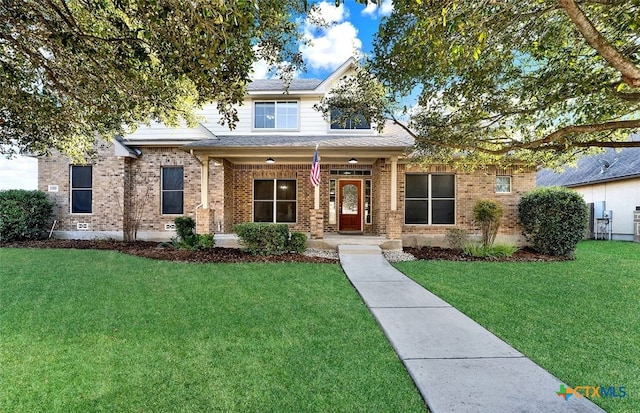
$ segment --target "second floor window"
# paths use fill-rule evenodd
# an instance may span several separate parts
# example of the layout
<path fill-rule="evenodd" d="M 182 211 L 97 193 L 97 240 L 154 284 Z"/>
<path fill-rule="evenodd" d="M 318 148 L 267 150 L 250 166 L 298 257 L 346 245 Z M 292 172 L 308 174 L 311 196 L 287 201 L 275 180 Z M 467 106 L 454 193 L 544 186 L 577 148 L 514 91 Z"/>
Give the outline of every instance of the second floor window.
<path fill-rule="evenodd" d="M 162 214 L 183 214 L 184 186 L 184 178 L 183 167 L 163 167 L 162 170 L 161 182 L 162 194 L 161 206 Z"/>
<path fill-rule="evenodd" d="M 330 128 L 333 130 L 348 130 L 359 129 L 366 130 L 371 129 L 370 123 L 363 115 L 359 115 L 353 116 L 346 120 L 346 122 L 342 122 L 337 120 L 340 116 L 340 111 L 334 108 L 331 112 L 331 123 Z"/>
<path fill-rule="evenodd" d="M 254 102 L 254 129 L 298 129 L 298 101 L 273 101 L 269 102 Z"/>

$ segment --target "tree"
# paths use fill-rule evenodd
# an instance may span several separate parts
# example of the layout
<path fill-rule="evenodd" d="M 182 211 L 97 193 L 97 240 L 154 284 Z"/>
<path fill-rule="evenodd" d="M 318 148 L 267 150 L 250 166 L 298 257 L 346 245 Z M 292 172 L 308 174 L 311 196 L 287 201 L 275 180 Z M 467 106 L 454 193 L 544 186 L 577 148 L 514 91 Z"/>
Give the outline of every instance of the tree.
<path fill-rule="evenodd" d="M 295 47 L 299 36 L 294 16 L 306 10 L 305 0 L 260 1 L 256 0 L 218 1 L 212 0 L 3 0 L 0 4 L 0 128 L 0 145 L 16 145 L 18 150 L 42 153 L 54 148 L 79 158 L 88 153 L 96 136 L 109 137 L 134 129 L 140 123 L 159 120 L 173 126 L 184 120 L 192 125 L 196 120 L 194 109 L 205 103 L 216 102 L 225 122 L 233 127 L 238 118 L 234 106 L 242 101 L 252 65 L 258 59 L 264 59 L 269 63 L 287 62 L 280 74 L 285 77 L 301 67 L 302 61 Z M 0 151 L 15 151 L 7 147 L 0 146 Z"/>
<path fill-rule="evenodd" d="M 395 0 L 393 14 L 384 20 L 375 39 L 373 55 L 365 64 L 387 90 L 387 95 L 397 102 L 411 94 L 418 95 L 416 106 L 405 113 L 406 119 L 391 107 L 385 115 L 395 120 L 416 138 L 417 153 L 446 160 L 454 159 L 476 166 L 486 162 L 508 163 L 517 160 L 533 164 L 560 165 L 574 159 L 576 155 L 606 147 L 640 146 L 628 140 L 629 133 L 640 129 L 640 5 L 637 1 L 569 0 L 504 1 L 420 0 Z M 335 101 L 350 94 L 373 106 L 382 96 L 362 88 L 357 92 L 342 93 L 338 90 L 331 99 Z"/>

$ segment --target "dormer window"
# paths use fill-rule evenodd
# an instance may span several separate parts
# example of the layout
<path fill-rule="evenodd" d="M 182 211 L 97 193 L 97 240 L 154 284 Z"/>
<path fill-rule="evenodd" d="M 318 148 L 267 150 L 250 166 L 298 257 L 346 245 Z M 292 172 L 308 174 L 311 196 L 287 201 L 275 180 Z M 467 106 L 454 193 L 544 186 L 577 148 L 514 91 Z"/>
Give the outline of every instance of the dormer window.
<path fill-rule="evenodd" d="M 331 122 L 330 129 L 335 130 L 366 130 L 371 129 L 370 122 L 362 115 L 357 115 L 353 116 L 344 123 L 333 120 L 336 119 L 340 116 L 340 111 L 337 109 L 332 109 L 331 114 Z"/>
<path fill-rule="evenodd" d="M 261 101 L 254 103 L 254 129 L 277 129 L 294 130 L 298 129 L 298 101 Z"/>

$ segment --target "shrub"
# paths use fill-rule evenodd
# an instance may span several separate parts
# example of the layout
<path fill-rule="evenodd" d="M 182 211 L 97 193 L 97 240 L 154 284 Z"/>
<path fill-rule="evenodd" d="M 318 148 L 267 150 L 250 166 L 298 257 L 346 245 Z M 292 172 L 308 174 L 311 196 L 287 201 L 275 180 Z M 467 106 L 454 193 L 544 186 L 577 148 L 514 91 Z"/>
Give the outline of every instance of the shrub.
<path fill-rule="evenodd" d="M 287 246 L 288 251 L 297 253 L 301 254 L 305 252 L 307 247 L 307 238 L 305 234 L 301 232 L 292 232 L 288 242 L 288 248 Z"/>
<path fill-rule="evenodd" d="M 0 241 L 7 241 L 37 239 L 42 239 L 47 237 L 52 216 L 53 210 L 53 204 L 49 201 L 48 197 L 44 192 L 38 191 L 16 190 L 7 190 L 5 191 L 0 191 Z"/>
<path fill-rule="evenodd" d="M 289 238 L 289 230 L 286 224 L 247 223 L 246 223 L 234 225 L 233 229 L 240 239 L 243 245 L 243 249 L 253 255 L 278 255 L 287 252 L 287 246 Z"/>
<path fill-rule="evenodd" d="M 464 254 L 469 255 L 474 257 L 487 258 L 496 258 L 510 257 L 518 250 L 517 246 L 510 244 L 496 244 L 488 246 L 481 245 L 469 243 L 463 247 Z"/>
<path fill-rule="evenodd" d="M 215 243 L 215 242 L 214 238 L 212 234 L 198 234 L 197 237 L 197 247 L 203 249 L 210 249 L 214 247 Z"/>
<path fill-rule="evenodd" d="M 197 238 L 195 232 L 196 224 L 194 220 L 190 217 L 182 216 L 184 217 L 178 217 L 173 220 L 176 226 L 176 230 L 177 236 L 180 242 L 190 246 L 196 245 Z"/>
<path fill-rule="evenodd" d="M 571 189 L 557 187 L 539 188 L 523 196 L 518 205 L 518 220 L 523 229 L 523 234 L 534 249 L 540 253 L 556 256 L 572 256 L 578 243 L 583 237 L 588 221 L 588 208 L 581 195 Z"/>
<path fill-rule="evenodd" d="M 480 225 L 482 233 L 482 245 L 486 247 L 493 244 L 497 235 L 503 213 L 502 205 L 494 200 L 480 200 L 475 203 L 473 210 L 475 222 Z"/>
<path fill-rule="evenodd" d="M 464 229 L 456 228 L 446 229 L 445 241 L 449 246 L 452 249 L 459 251 L 463 250 L 464 246 L 468 244 L 469 240 L 469 233 Z"/>

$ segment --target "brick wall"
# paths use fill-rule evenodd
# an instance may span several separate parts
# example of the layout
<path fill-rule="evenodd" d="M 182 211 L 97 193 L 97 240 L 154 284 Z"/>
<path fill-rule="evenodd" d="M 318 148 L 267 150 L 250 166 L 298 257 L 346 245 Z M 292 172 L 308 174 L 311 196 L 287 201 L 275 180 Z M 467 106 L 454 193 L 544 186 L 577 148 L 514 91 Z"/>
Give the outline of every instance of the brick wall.
<path fill-rule="evenodd" d="M 406 165 L 399 165 L 399 181 L 398 185 L 400 194 L 398 209 L 404 211 L 404 198 L 405 188 L 404 173 L 410 172 L 419 173 L 455 173 L 456 197 L 456 225 L 403 225 L 403 234 L 433 234 L 444 235 L 447 229 L 455 227 L 465 229 L 473 233 L 479 233 L 479 229 L 473 222 L 473 207 L 476 201 L 483 199 L 494 199 L 501 203 L 504 213 L 501 223 L 499 234 L 513 236 L 520 236 L 520 230 L 517 224 L 517 205 L 522 195 L 535 188 L 535 168 L 524 168 L 520 170 L 515 168 L 503 169 L 489 168 L 472 172 L 453 171 L 448 165 L 435 165 L 424 168 Z M 497 175 L 504 176 L 511 176 L 512 192 L 507 194 L 501 194 L 495 193 L 495 180 Z"/>
<path fill-rule="evenodd" d="M 184 215 L 195 218 L 195 210 L 200 201 L 200 165 L 187 153 L 177 148 L 144 148 L 142 156 L 138 159 L 114 157 L 113 143 L 99 142 L 96 146 L 96 156 L 88 162 L 92 165 L 92 214 L 71 214 L 70 209 L 70 159 L 58 153 L 39 159 L 38 174 L 39 189 L 46 192 L 49 185 L 58 185 L 58 192 L 47 192 L 55 205 L 54 214 L 57 221 L 56 231 L 77 231 L 77 223 L 87 223 L 89 232 L 97 231 L 103 232 L 105 236 L 122 237 L 124 208 L 125 202 L 130 207 L 129 214 L 139 212 L 141 217 L 138 232 L 158 232 L 166 234 L 166 239 L 174 233 L 165 231 L 165 223 L 172 223 L 176 215 L 162 215 L 160 205 L 161 193 L 161 167 L 166 166 L 184 166 Z"/>
<path fill-rule="evenodd" d="M 175 216 L 161 214 L 161 167 L 166 166 L 184 166 L 184 215 L 196 218 L 196 207 L 200 204 L 201 166 L 192 156 L 176 147 L 156 148 L 143 148 L 140 159 L 114 157 L 112 143 L 99 143 L 93 164 L 93 214 L 70 214 L 69 158 L 57 154 L 39 159 L 39 189 L 46 192 L 49 185 L 58 185 L 59 192 L 48 192 L 55 204 L 55 217 L 58 221 L 56 230 L 77 231 L 77 223 L 89 223 L 89 230 L 122 234 L 124 204 L 131 213 L 138 211 L 142 213 L 138 233 L 156 233 L 169 237 L 175 234 L 171 231 L 165 231 L 165 223 L 172 223 Z M 314 191 L 309 182 L 310 165 L 306 163 L 292 165 L 234 164 L 225 159 L 219 162 L 210 160 L 209 179 L 210 209 L 214 212 L 213 232 L 232 232 L 233 224 L 253 221 L 253 183 L 255 179 L 270 178 L 297 179 L 297 222 L 290 225 L 290 229 L 306 232 L 310 230 L 310 210 L 314 209 Z M 463 228 L 473 233 L 479 232 L 472 221 L 472 209 L 475 202 L 484 198 L 497 199 L 503 206 L 505 212 L 499 234 L 518 236 L 520 231 L 516 225 L 518 201 L 523 194 L 535 187 L 535 169 L 531 168 L 523 170 L 487 168 L 473 173 L 456 171 L 456 225 L 402 225 L 402 234 L 444 235 L 449 228 Z M 330 176 L 330 169 L 353 170 L 372 170 L 372 176 L 357 176 L 352 179 L 372 179 L 372 224 L 362 226 L 365 233 L 385 235 L 391 196 L 391 163 L 382 157 L 370 165 L 323 164 L 321 168 L 320 203 L 325 233 L 337 232 L 337 224 L 329 224 L 329 179 L 346 179 L 349 176 Z M 405 172 L 454 173 L 447 165 L 434 165 L 426 167 L 398 164 L 398 211 L 404 217 Z M 495 194 L 495 175 L 512 176 L 512 192 L 508 194 Z"/>

